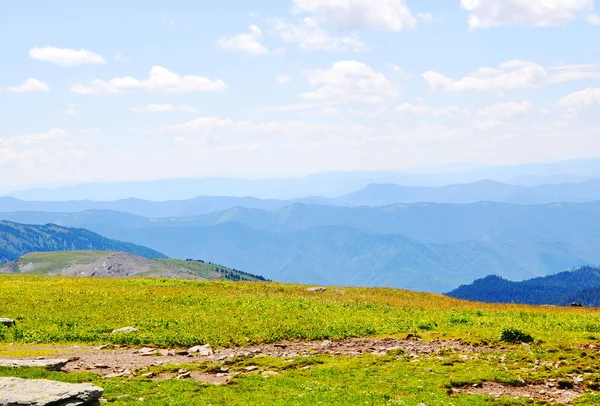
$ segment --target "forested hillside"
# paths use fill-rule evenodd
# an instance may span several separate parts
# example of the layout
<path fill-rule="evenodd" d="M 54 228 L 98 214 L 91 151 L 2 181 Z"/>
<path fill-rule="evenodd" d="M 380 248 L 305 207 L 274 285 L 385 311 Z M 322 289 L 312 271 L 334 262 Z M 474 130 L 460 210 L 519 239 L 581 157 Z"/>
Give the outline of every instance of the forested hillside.
<path fill-rule="evenodd" d="M 586 306 L 600 307 L 600 268 L 586 266 L 574 270 L 562 272 L 551 276 L 536 278 L 520 282 L 512 282 L 497 276 L 490 276 L 476 281 L 472 284 L 462 286 L 447 295 L 461 299 L 495 303 L 510 303 L 544 305 L 568 305 L 574 302 L 580 303 Z"/>
<path fill-rule="evenodd" d="M 81 250 L 118 251 L 134 254 L 148 258 L 167 258 L 163 253 L 138 245 L 109 239 L 84 229 L 66 228 L 50 224 L 46 225 L 27 225 L 4 221 L 0 221 L 0 263 L 12 261 L 27 253 L 34 252 L 66 251 Z"/>

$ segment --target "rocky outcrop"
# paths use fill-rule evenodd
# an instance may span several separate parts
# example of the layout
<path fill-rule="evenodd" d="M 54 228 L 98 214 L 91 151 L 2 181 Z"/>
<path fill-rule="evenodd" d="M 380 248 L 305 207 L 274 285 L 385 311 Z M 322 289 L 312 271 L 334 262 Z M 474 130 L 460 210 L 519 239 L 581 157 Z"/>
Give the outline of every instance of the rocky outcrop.
<path fill-rule="evenodd" d="M 13 319 L 7 318 L 0 318 L 0 325 L 3 325 L 7 327 L 13 327 L 15 326 L 15 322 Z"/>
<path fill-rule="evenodd" d="M 191 354 L 196 354 L 200 356 L 210 356 L 214 354 L 214 353 L 210 345 L 202 345 L 198 346 L 195 346 L 189 349 L 188 348 L 188 353 Z"/>
<path fill-rule="evenodd" d="M 53 359 L 31 360 L 24 360 L 0 359 L 0 367 L 19 368 L 41 368 L 53 371 L 59 371 L 70 361 L 67 359 Z"/>
<path fill-rule="evenodd" d="M 17 378 L 0 378 L 0 406 L 90 406 L 99 404 L 98 401 L 103 393 L 103 389 L 90 384 L 71 384 L 46 380 L 32 380 Z"/>
<path fill-rule="evenodd" d="M 122 328 L 113 330 L 111 333 L 112 334 L 118 334 L 135 333 L 139 332 L 139 330 L 133 327 L 130 326 Z"/>

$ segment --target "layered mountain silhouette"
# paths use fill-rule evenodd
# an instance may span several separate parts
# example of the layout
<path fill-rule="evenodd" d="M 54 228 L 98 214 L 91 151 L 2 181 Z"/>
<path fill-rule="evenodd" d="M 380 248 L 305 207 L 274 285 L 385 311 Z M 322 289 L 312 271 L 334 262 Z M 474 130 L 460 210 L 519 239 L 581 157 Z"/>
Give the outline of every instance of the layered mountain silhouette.
<path fill-rule="evenodd" d="M 441 292 L 450 290 L 490 274 L 518 280 L 547 275 L 571 267 L 600 263 L 600 202 L 538 205 L 515 205 L 499 203 L 453 204 L 401 204 L 382 207 L 340 207 L 297 204 L 274 210 L 236 208 L 202 216 L 153 219 L 114 211 L 89 211 L 78 213 L 21 212 L 0 214 L 0 218 L 30 224 L 56 223 L 64 226 L 87 228 L 104 236 L 147 246 L 176 258 L 200 258 L 240 269 L 278 281 L 346 285 L 389 286 Z"/>

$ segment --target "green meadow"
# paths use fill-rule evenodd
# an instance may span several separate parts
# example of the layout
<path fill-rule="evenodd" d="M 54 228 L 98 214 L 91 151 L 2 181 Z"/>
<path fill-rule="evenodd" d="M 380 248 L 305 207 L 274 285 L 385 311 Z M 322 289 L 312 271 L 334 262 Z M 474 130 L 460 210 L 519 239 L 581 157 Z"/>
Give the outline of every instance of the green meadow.
<path fill-rule="evenodd" d="M 594 309 L 481 304 L 456 300 L 440 295 L 388 289 L 342 288 L 345 293 L 307 291 L 306 286 L 271 283 L 208 281 L 188 281 L 168 279 L 106 279 L 3 275 L 0 279 L 0 316 L 17 320 L 17 328 L 0 328 L 0 358 L 43 344 L 71 345 L 108 343 L 171 348 L 207 344 L 214 348 L 233 347 L 290 340 L 333 340 L 357 337 L 388 337 L 403 338 L 411 334 L 426 340 L 458 339 L 488 350 L 472 354 L 453 351 L 413 359 L 400 351 L 381 355 L 344 356 L 317 355 L 286 360 L 269 357 L 261 357 L 188 365 L 190 370 L 207 371 L 225 367 L 234 371 L 250 365 L 257 366 L 257 373 L 245 373 L 220 386 L 177 380 L 153 381 L 144 377 L 104 379 L 91 373 L 66 374 L 41 371 L 0 369 L 0 376 L 42 377 L 73 382 L 93 382 L 106 389 L 105 398 L 117 404 L 180 405 L 489 405 L 551 404 L 531 399 L 496 398 L 482 395 L 448 394 L 449 389 L 487 382 L 541 384 L 551 379 L 558 381 L 582 377 L 585 392 L 574 404 L 600 404 L 600 351 L 583 350 L 583 345 L 600 345 L 600 310 Z M 506 331 L 517 331 L 534 340 L 527 345 L 506 343 Z M 111 330 L 127 326 L 137 327 L 139 334 L 110 335 Z M 265 371 L 279 373 L 266 377 L 260 374 Z"/>

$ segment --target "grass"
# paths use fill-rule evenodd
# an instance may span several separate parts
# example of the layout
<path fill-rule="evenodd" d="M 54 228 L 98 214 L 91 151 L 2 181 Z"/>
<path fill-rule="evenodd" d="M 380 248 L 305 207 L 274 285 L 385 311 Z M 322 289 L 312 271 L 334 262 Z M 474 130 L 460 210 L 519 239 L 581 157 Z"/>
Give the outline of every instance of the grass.
<path fill-rule="evenodd" d="M 214 348 L 290 340 L 314 340 L 374 336 L 403 337 L 410 333 L 429 339 L 460 338 L 469 343 L 493 346 L 493 351 L 479 354 L 447 353 L 412 359 L 400 353 L 381 357 L 366 355 L 358 357 L 330 356 L 298 357 L 290 364 L 281 359 L 263 357 L 236 361 L 228 366 L 233 372 L 250 364 L 259 366 L 258 371 L 279 371 L 279 375 L 266 378 L 258 374 L 243 374 L 224 386 L 211 386 L 193 382 L 171 380 L 156 382 L 140 377 L 132 379 L 103 379 L 97 375 L 53 373 L 35 370 L 0 369 L 0 376 L 41 377 L 66 381 L 93 382 L 106 389 L 105 397 L 118 405 L 363 405 L 521 405 L 544 404 L 532 400 L 496 399 L 484 396 L 446 395 L 449 386 L 471 384 L 485 381 L 542 383 L 549 379 L 568 380 L 574 374 L 583 376 L 589 391 L 575 403 L 585 405 L 600 404 L 599 353 L 583 352 L 578 345 L 592 342 L 600 345 L 600 310 L 584 308 L 558 308 L 484 304 L 460 301 L 443 296 L 390 289 L 343 288 L 346 294 L 306 292 L 306 286 L 269 283 L 151 279 L 104 279 L 3 275 L 0 279 L 0 316 L 17 319 L 17 328 L 0 328 L 0 354 L 27 354 L 27 343 L 98 344 L 109 343 L 179 347 L 208 343 Z M 500 339 L 503 331 L 516 331 L 536 340 L 528 346 L 503 343 Z M 113 329 L 131 325 L 141 330 L 136 335 L 110 335 Z M 199 370 L 216 367 L 206 364 L 193 366 Z"/>
<path fill-rule="evenodd" d="M 82 264 L 86 264 L 92 262 L 97 258 L 107 254 L 107 252 L 97 251 L 64 251 L 59 252 L 43 252 L 29 253 L 22 257 L 23 263 L 32 264 L 33 272 L 35 274 L 48 274 L 61 271 L 75 262 Z"/>
<path fill-rule="evenodd" d="M 112 343 L 185 347 L 198 344 L 209 344 L 214 347 L 237 346 L 293 339 L 313 340 L 373 336 L 397 336 L 413 332 L 427 338 L 457 338 L 476 343 L 497 342 L 503 329 L 517 329 L 532 335 L 535 339 L 553 343 L 573 343 L 587 341 L 589 336 L 600 333 L 600 310 L 591 309 L 550 308 L 506 305 L 495 305 L 465 302 L 438 295 L 388 289 L 345 289 L 345 294 L 307 292 L 303 286 L 272 283 L 238 283 L 219 281 L 189 281 L 166 279 L 104 279 L 1 275 L 0 280 L 0 317 L 9 317 L 17 320 L 17 328 L 0 330 L 0 342 L 77 343 Z M 111 330 L 131 325 L 141 330 L 137 335 L 110 335 Z"/>

